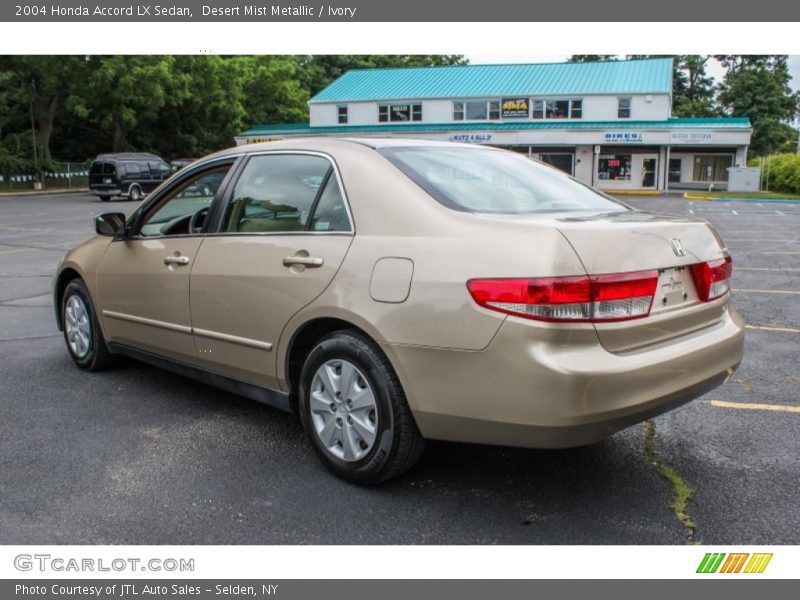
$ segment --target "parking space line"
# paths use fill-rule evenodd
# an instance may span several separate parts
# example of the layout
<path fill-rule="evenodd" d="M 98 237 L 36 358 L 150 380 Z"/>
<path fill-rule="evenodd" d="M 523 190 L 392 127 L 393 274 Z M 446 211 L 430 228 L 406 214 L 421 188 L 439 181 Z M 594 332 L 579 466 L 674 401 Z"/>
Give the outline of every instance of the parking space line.
<path fill-rule="evenodd" d="M 792 252 L 770 251 L 758 251 L 756 252 L 741 252 L 744 254 L 752 254 L 773 255 L 800 255 L 800 252 Z"/>
<path fill-rule="evenodd" d="M 719 400 L 707 400 L 702 402 L 718 408 L 724 408 L 742 410 L 758 410 L 780 412 L 796 413 L 800 414 L 800 406 L 757 403 L 734 402 Z"/>
<path fill-rule="evenodd" d="M 800 328 L 788 327 L 775 326 L 759 325 L 745 325 L 746 329 L 765 331 L 781 332 L 790 333 L 800 333 Z"/>
<path fill-rule="evenodd" d="M 735 288 L 731 291 L 742 293 L 758 293 L 779 294 L 796 295 L 800 295 L 800 291 L 784 290 L 753 289 L 751 288 Z"/>
<path fill-rule="evenodd" d="M 772 244 L 793 244 L 800 241 L 800 240 L 796 239 L 792 240 L 777 240 L 774 238 L 726 238 L 725 241 L 728 242 L 768 242 Z"/>
<path fill-rule="evenodd" d="M 17 248 L 19 249 L 10 250 L 0 251 L 0 255 L 5 255 L 24 252 L 32 250 L 32 248 Z"/>
<path fill-rule="evenodd" d="M 800 268 L 791 268 L 789 267 L 785 268 L 763 267 L 736 267 L 736 271 L 757 271 L 780 272 L 800 272 Z"/>

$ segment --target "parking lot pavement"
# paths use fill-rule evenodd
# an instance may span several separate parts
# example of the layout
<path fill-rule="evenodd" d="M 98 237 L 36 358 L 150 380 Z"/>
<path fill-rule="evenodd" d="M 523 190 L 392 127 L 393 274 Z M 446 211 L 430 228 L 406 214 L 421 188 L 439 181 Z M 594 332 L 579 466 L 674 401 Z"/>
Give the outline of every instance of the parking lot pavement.
<path fill-rule="evenodd" d="M 707 218 L 720 229 L 734 255 L 734 303 L 748 322 L 745 362 L 728 383 L 699 400 L 656 419 L 651 456 L 645 453 L 646 425 L 633 427 L 593 446 L 557 452 L 431 443 L 416 469 L 399 480 L 368 490 L 337 481 L 318 464 L 292 416 L 133 361 L 123 361 L 114 369 L 93 375 L 73 367 L 54 324 L 49 281 L 57 259 L 71 246 L 92 235 L 92 215 L 108 210 L 131 211 L 133 202 L 101 203 L 86 195 L 0 198 L 0 539 L 4 543 L 268 544 L 277 543 L 577 543 L 680 544 L 690 542 L 745 544 L 799 543 L 800 515 L 795 506 L 798 491 L 800 430 L 800 293 L 800 256 L 800 204 L 781 206 L 686 201 L 676 198 L 624 198 L 635 207 Z M 674 487 L 682 483 L 694 490 L 682 523 L 673 506 Z M 658 469 L 667 464 L 679 478 L 667 481 Z"/>

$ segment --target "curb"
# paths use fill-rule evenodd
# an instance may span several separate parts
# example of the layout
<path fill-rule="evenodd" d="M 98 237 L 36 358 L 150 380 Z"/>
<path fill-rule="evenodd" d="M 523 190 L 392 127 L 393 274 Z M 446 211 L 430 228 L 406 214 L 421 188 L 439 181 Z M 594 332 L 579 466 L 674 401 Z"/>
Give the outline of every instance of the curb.
<path fill-rule="evenodd" d="M 644 190 L 634 190 L 626 189 L 622 190 L 606 189 L 602 189 L 601 191 L 608 194 L 613 195 L 628 195 L 645 196 L 643 195 L 659 196 L 663 194 L 663 192 L 659 190 L 652 190 L 648 189 Z"/>
<path fill-rule="evenodd" d="M 77 189 L 73 188 L 70 189 L 36 190 L 12 192 L 0 192 L 0 198 L 5 197 L 28 196 L 50 195 L 61 194 L 89 194 L 89 189 Z"/>
<path fill-rule="evenodd" d="M 690 200 L 709 201 L 713 201 L 718 199 L 714 197 L 704 196 L 688 192 L 683 193 L 683 199 Z"/>

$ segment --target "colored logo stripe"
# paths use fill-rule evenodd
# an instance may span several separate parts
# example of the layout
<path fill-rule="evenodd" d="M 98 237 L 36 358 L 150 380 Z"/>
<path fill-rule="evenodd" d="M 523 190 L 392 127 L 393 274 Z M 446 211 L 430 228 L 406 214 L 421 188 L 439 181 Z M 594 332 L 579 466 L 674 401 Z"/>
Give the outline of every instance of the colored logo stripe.
<path fill-rule="evenodd" d="M 744 566 L 744 573 L 763 573 L 770 561 L 773 555 L 772 553 L 755 553 L 751 555 L 748 553 L 734 553 L 728 554 L 726 560 L 726 553 L 706 553 L 696 571 L 698 573 L 723 573 L 728 574 L 741 572 Z M 747 562 L 748 557 L 751 559 Z"/>

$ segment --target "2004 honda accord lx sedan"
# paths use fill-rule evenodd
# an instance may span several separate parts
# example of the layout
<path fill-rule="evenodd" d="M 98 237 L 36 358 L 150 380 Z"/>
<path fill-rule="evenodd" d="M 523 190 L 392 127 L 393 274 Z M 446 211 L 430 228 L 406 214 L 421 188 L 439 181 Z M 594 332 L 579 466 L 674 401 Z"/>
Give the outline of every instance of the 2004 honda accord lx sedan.
<path fill-rule="evenodd" d="M 297 413 L 316 452 L 330 469 L 353 482 L 370 483 L 392 478 L 415 464 L 426 439 L 549 448 L 587 444 L 691 400 L 723 382 L 742 360 L 744 322 L 730 305 L 731 257 L 717 232 L 705 221 L 637 211 L 573 180 L 557 170 L 511 152 L 491 148 L 397 139 L 301 139 L 235 148 L 206 157 L 169 179 L 127 218 L 115 212 L 97 217 L 97 236 L 69 252 L 58 266 L 54 287 L 58 323 L 75 364 L 90 371 L 103 367 L 115 353 L 126 354 Z"/>

